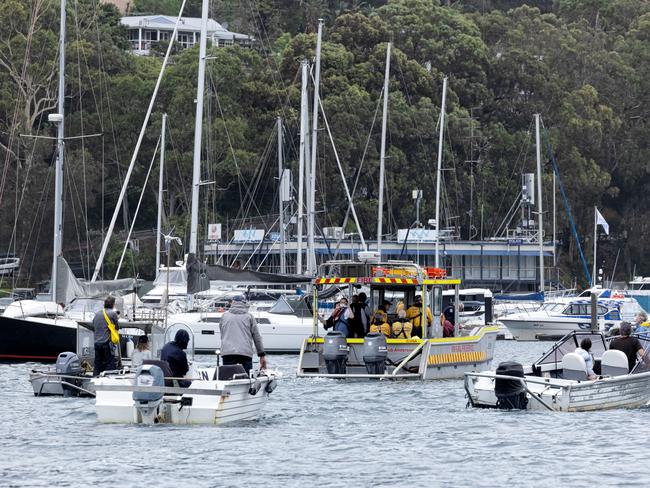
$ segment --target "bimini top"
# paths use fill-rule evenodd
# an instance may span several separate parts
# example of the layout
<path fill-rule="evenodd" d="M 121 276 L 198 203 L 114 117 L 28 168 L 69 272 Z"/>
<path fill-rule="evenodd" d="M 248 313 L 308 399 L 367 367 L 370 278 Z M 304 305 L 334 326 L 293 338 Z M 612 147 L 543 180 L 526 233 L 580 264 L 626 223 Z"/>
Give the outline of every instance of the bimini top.
<path fill-rule="evenodd" d="M 319 275 L 314 281 L 315 285 L 332 284 L 364 284 L 387 285 L 459 285 L 462 280 L 446 277 L 446 271 L 440 268 L 422 267 L 410 261 L 389 261 L 385 263 L 363 263 L 351 261 L 330 261 L 320 266 Z"/>

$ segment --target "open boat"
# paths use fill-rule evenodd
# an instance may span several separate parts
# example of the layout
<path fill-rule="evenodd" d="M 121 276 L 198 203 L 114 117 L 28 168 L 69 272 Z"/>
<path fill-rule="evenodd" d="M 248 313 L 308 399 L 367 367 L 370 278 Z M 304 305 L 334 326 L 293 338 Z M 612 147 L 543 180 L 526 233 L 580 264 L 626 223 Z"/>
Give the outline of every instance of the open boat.
<path fill-rule="evenodd" d="M 320 277 L 314 280 L 314 304 L 323 285 L 348 285 L 350 297 L 355 285 L 369 285 L 369 308 L 374 311 L 389 295 L 393 300 L 387 314 L 390 325 L 397 320 L 397 308 L 415 303 L 416 293 L 420 293 L 422 298 L 420 317 L 426 317 L 431 303 L 432 323 L 423 327 L 423 337 L 401 338 L 386 337 L 377 333 L 369 333 L 363 338 L 347 338 L 339 332 L 329 332 L 324 337 L 318 336 L 318 317 L 314 311 L 312 336 L 303 341 L 297 371 L 297 377 L 322 377 L 343 379 L 426 379 L 461 378 L 465 371 L 481 371 L 489 368 L 493 357 L 498 328 L 489 326 L 476 328 L 466 336 L 459 336 L 458 323 L 455 327 L 454 337 L 443 337 L 441 325 L 443 288 L 450 287 L 455 291 L 454 302 L 457 311 L 459 302 L 458 290 L 461 280 L 444 277 L 444 271 L 436 268 L 424 268 L 409 261 L 389 261 L 385 263 L 340 261 L 326 263 L 321 266 Z"/>
<path fill-rule="evenodd" d="M 98 421 L 102 423 L 169 424 L 208 424 L 219 425 L 236 421 L 257 419 L 271 392 L 275 389 L 279 373 L 262 371 L 247 375 L 241 365 L 197 369 L 189 387 L 180 386 L 176 378 L 170 378 L 171 374 L 165 362 L 159 361 L 146 361 L 142 368 L 136 372 L 99 377 L 93 380 L 96 397 L 96 410 Z"/>
<path fill-rule="evenodd" d="M 570 412 L 600 410 L 615 408 L 631 408 L 643 406 L 650 402 L 650 336 L 638 336 L 646 353 L 633 369 L 629 372 L 627 357 L 623 352 L 609 349 L 607 340 L 601 332 L 575 331 L 565 336 L 537 361 L 527 368 L 518 363 L 510 362 L 500 364 L 496 371 L 480 373 L 466 372 L 464 384 L 470 404 L 475 407 L 509 409 L 520 409 Z M 588 380 L 584 359 L 574 352 L 584 338 L 589 338 L 592 342 L 591 352 L 594 357 L 594 372 L 600 375 L 594 380 Z"/>

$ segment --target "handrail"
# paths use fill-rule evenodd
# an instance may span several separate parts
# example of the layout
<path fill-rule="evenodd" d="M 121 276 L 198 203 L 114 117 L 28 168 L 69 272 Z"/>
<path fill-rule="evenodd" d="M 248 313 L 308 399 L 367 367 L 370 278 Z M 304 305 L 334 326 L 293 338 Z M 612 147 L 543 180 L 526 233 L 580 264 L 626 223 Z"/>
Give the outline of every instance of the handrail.
<path fill-rule="evenodd" d="M 396 376 L 398 371 L 399 371 L 422 349 L 427 342 L 428 341 L 424 341 L 421 343 L 408 355 L 406 357 L 392 372 L 391 374 L 392 376 Z"/>

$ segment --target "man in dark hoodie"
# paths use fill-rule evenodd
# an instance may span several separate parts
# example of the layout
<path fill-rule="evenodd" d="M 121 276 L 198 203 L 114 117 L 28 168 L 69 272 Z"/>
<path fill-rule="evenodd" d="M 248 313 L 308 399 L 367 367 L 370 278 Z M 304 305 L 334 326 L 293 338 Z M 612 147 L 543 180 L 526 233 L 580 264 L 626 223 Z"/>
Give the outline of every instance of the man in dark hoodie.
<path fill-rule="evenodd" d="M 230 307 L 223 315 L 220 322 L 221 340 L 221 353 L 224 365 L 242 364 L 247 373 L 252 369 L 252 358 L 254 353 L 253 344 L 260 360 L 260 368 L 265 369 L 267 365 L 262 338 L 254 317 L 249 313 L 247 305 L 241 296 L 235 296 Z"/>
<path fill-rule="evenodd" d="M 182 329 L 176 332 L 174 340 L 166 344 L 165 345 L 162 350 L 160 359 L 167 362 L 169 364 L 172 375 L 177 378 L 185 376 L 189 369 L 186 353 L 183 350 L 187 348 L 190 338 L 188 332 Z M 178 385 L 185 387 L 190 385 L 190 381 L 180 380 Z"/>

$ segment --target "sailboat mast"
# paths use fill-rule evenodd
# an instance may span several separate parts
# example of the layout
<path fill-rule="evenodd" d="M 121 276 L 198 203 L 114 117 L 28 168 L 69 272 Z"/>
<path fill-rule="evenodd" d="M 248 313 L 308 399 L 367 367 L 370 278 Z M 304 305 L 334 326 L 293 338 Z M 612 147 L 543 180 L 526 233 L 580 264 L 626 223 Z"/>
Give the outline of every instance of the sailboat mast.
<path fill-rule="evenodd" d="M 298 197 L 297 232 L 297 246 L 296 269 L 296 274 L 302 274 L 303 223 L 304 189 L 306 154 L 306 140 L 308 129 L 308 101 L 307 97 L 308 75 L 308 61 L 304 58 L 301 62 L 302 77 L 301 90 L 301 107 L 300 130 L 299 178 Z"/>
<path fill-rule="evenodd" d="M 284 210 L 284 197 L 283 193 L 284 189 L 283 147 L 283 142 L 282 131 L 283 129 L 281 117 L 277 117 L 277 124 L 278 150 L 278 192 L 279 214 L 279 228 L 280 250 L 280 274 L 286 274 L 286 260 L 285 237 Z"/>
<path fill-rule="evenodd" d="M 197 87 L 194 142 L 192 190 L 191 217 L 189 252 L 197 254 L 198 244 L 198 222 L 199 196 L 201 169 L 201 154 L 202 134 L 203 106 L 205 79 L 206 51 L 207 43 L 207 29 L 209 0 L 202 0 L 202 7 L 201 28 L 199 50 L 199 61 Z"/>
<path fill-rule="evenodd" d="M 443 86 L 440 118 L 439 127 L 438 155 L 437 160 L 436 185 L 436 191 L 435 220 L 436 224 L 435 245 L 435 267 L 439 268 L 440 264 L 439 259 L 439 247 L 440 225 L 440 203 L 441 181 L 441 176 L 443 148 L 444 125 L 446 105 L 446 95 L 448 78 L 445 76 L 443 80 Z"/>
<path fill-rule="evenodd" d="M 538 232 L 539 254 L 539 265 L 540 287 L 540 291 L 544 293 L 544 268 L 543 245 L 543 218 L 542 195 L 541 152 L 540 123 L 540 115 L 535 113 L 536 145 L 537 180 L 538 206 L 537 204 L 538 218 Z"/>
<path fill-rule="evenodd" d="M 597 283 L 597 227 L 598 223 L 597 214 L 597 208 L 598 207 L 594 206 L 594 224 L 593 247 L 593 266 L 591 286 L 594 287 Z"/>
<path fill-rule="evenodd" d="M 316 172 L 317 146 L 318 117 L 319 109 L 319 96 L 320 68 L 322 37 L 323 20 L 319 19 L 315 60 L 313 109 L 312 126 L 311 153 L 309 188 L 309 202 L 308 225 L 308 246 L 309 250 L 308 254 L 307 269 L 308 274 L 312 276 L 316 273 L 316 263 L 314 243 L 315 225 L 315 200 L 316 186 L 315 182 Z"/>
<path fill-rule="evenodd" d="M 157 222 L 156 251 L 156 277 L 158 276 L 160 268 L 161 239 L 162 225 L 163 199 L 163 187 L 164 171 L 165 149 L 167 115 L 165 112 L 162 117 L 161 138 L 160 164 L 159 173 L 158 199 Z"/>
<path fill-rule="evenodd" d="M 59 63 L 58 92 L 58 119 L 57 142 L 57 156 L 55 169 L 54 224 L 53 249 L 53 258 L 51 284 L 51 293 L 52 301 L 57 301 L 56 293 L 58 265 L 57 261 L 58 257 L 62 255 L 62 244 L 63 222 L 62 216 L 63 210 L 63 175 L 64 153 L 64 118 L 65 74 L 65 47 L 66 25 L 66 0 L 61 0 L 60 11 Z"/>
<path fill-rule="evenodd" d="M 385 74 L 383 93 L 382 131 L 381 134 L 380 161 L 379 189 L 378 204 L 377 237 L 377 250 L 381 258 L 382 245 L 383 223 L 383 205 L 385 174 L 385 161 L 386 137 L 388 110 L 388 96 L 390 72 L 390 61 L 391 45 L 390 41 L 387 45 L 386 57 Z"/>

